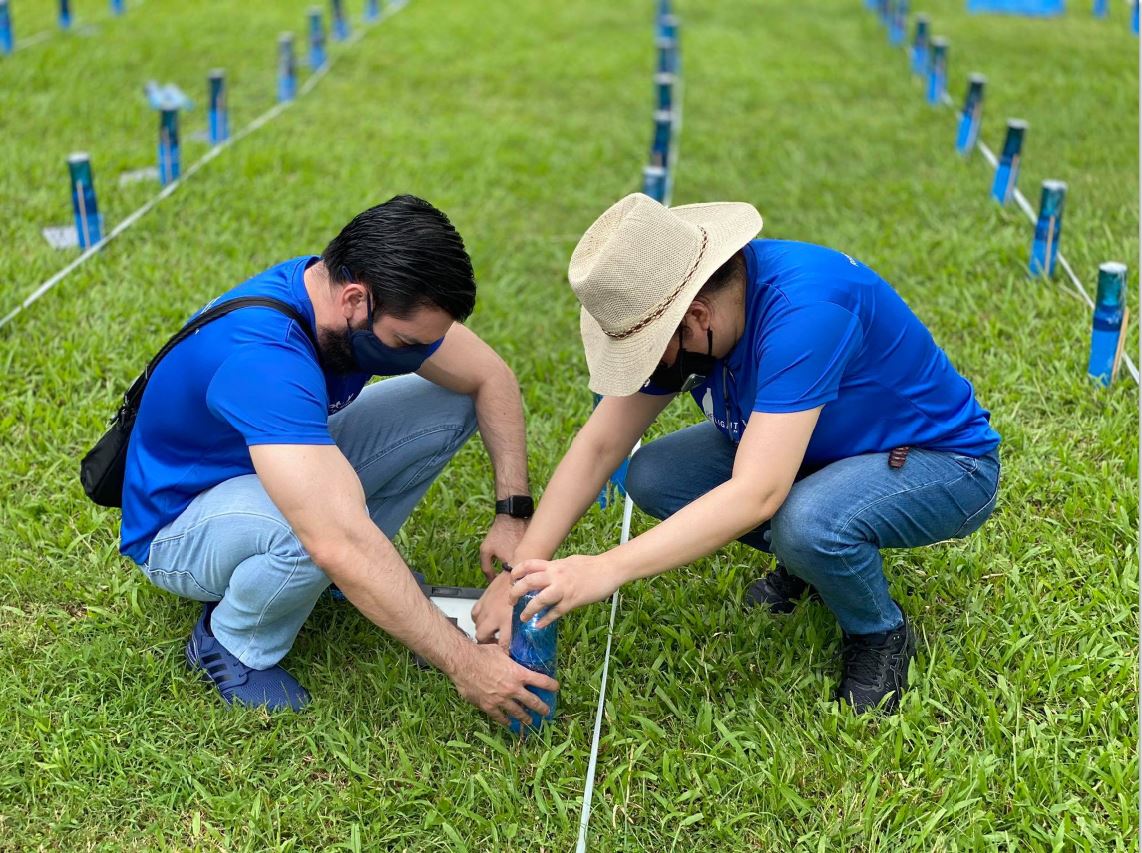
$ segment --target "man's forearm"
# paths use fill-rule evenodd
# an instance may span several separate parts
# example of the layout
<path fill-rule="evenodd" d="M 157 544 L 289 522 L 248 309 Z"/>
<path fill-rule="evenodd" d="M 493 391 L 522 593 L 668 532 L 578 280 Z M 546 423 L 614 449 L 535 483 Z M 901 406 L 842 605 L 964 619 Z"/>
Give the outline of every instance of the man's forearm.
<path fill-rule="evenodd" d="M 370 523 L 358 534 L 347 534 L 338 546 L 315 556 L 315 560 L 366 618 L 450 676 L 466 663 L 469 642 L 424 595 L 411 572 L 389 540 Z"/>
<path fill-rule="evenodd" d="M 502 370 L 491 375 L 481 384 L 473 396 L 479 429 L 494 471 L 496 499 L 503 499 L 515 494 L 528 494 L 530 490 L 528 473 L 525 426 L 519 385 L 511 371 L 505 364 Z"/>

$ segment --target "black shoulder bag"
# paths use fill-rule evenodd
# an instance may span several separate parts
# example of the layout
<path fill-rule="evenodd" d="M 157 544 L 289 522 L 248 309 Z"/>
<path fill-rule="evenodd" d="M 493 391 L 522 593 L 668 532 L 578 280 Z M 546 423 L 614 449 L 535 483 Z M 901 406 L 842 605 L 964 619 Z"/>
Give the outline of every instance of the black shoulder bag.
<path fill-rule="evenodd" d="M 80 468 L 80 479 L 87 496 L 97 504 L 107 507 L 121 507 L 126 458 L 130 437 L 144 392 L 150 377 L 161 360 L 179 343 L 192 335 L 203 326 L 240 308 L 254 306 L 273 308 L 297 322 L 317 350 L 316 339 L 306 319 L 292 306 L 275 298 L 251 296 L 232 299 L 208 309 L 189 322 L 167 342 L 130 386 L 124 396 L 122 404 L 110 422 L 109 428 L 82 460 Z"/>

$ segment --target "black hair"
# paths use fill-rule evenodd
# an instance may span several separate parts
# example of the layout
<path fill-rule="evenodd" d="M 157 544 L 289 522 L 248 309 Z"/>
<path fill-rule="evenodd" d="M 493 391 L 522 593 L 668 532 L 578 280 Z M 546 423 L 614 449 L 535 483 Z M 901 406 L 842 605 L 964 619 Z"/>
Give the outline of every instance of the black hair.
<path fill-rule="evenodd" d="M 476 285 L 472 264 L 461 237 L 445 214 L 423 199 L 410 195 L 399 195 L 360 213 L 349 222 L 324 250 L 322 257 L 333 284 L 341 285 L 351 281 L 365 284 L 372 294 L 374 318 L 383 313 L 404 319 L 423 307 L 437 307 L 456 320 L 465 320 L 474 309 Z"/>
<path fill-rule="evenodd" d="M 718 268 L 709 278 L 696 296 L 707 299 L 726 288 L 738 278 L 739 271 L 744 274 L 744 254 L 739 250 Z"/>

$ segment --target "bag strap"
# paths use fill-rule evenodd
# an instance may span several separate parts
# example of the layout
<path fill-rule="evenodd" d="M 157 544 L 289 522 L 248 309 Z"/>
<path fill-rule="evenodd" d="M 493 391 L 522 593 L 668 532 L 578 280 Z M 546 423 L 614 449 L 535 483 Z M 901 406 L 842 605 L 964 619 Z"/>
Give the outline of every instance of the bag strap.
<path fill-rule="evenodd" d="M 315 352 L 319 351 L 316 337 L 307 320 L 298 310 L 288 303 L 272 297 L 258 296 L 250 296 L 231 299 L 203 311 L 172 336 L 148 364 L 143 372 L 130 387 L 124 396 L 124 409 L 139 401 L 152 373 L 161 361 L 175 346 L 195 333 L 201 328 L 213 321 L 244 307 L 267 307 L 278 311 L 295 321 L 303 331 L 314 348 Z"/>

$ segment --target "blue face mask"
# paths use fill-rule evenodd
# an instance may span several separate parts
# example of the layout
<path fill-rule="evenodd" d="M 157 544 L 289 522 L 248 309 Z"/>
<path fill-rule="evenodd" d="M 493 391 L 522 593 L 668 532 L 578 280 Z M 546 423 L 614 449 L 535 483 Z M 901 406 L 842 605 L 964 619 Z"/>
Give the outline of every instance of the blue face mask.
<path fill-rule="evenodd" d="M 419 369 L 427 358 L 433 354 L 438 347 L 440 342 L 392 347 L 386 345 L 373 333 L 371 325 L 372 313 L 371 297 L 367 297 L 367 307 L 370 324 L 365 330 L 353 330 L 347 322 L 350 345 L 356 369 L 361 372 L 376 376 L 391 376 L 412 373 Z"/>

